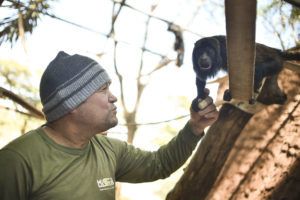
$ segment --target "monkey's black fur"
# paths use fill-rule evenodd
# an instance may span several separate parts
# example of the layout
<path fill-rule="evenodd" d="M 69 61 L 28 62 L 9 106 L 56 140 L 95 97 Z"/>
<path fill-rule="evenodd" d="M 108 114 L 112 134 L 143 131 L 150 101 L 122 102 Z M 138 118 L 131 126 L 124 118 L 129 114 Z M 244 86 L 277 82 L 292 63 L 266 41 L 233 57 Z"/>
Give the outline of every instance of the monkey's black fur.
<path fill-rule="evenodd" d="M 192 55 L 193 67 L 196 74 L 197 98 L 193 100 L 192 107 L 195 111 L 198 111 L 198 98 L 204 99 L 206 96 L 204 90 L 206 83 L 206 79 L 213 77 L 221 70 L 227 71 L 227 59 L 226 40 L 225 36 L 219 35 L 221 36 L 215 36 L 203 38 L 197 41 L 195 44 Z M 256 58 L 255 63 L 254 86 L 254 91 L 257 92 L 259 88 L 264 77 L 272 76 L 279 73 L 283 69 L 283 60 L 300 60 L 300 53 L 290 53 L 281 51 L 281 50 L 269 47 L 262 44 L 256 43 Z"/>

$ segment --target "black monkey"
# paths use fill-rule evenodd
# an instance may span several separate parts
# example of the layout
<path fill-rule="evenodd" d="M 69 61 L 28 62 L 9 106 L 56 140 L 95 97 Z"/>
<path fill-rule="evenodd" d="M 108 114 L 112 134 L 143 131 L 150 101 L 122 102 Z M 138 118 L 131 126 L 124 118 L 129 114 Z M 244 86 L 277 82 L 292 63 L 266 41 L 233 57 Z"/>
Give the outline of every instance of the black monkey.
<path fill-rule="evenodd" d="M 192 54 L 193 68 L 196 74 L 197 98 L 193 100 L 192 107 L 195 111 L 199 111 L 198 104 L 198 98 L 204 99 L 206 96 L 204 90 L 206 83 L 206 79 L 212 77 L 216 75 L 218 71 L 222 70 L 227 71 L 227 61 L 226 40 L 225 36 L 219 35 L 221 36 L 215 36 L 203 38 L 196 42 Z M 300 53 L 290 53 L 266 46 L 262 44 L 256 43 L 256 58 L 255 63 L 254 86 L 254 92 L 258 92 L 264 77 L 272 76 L 279 73 L 283 69 L 283 60 L 300 60 Z M 230 94 L 228 91 L 224 95 L 225 100 L 230 100 Z"/>

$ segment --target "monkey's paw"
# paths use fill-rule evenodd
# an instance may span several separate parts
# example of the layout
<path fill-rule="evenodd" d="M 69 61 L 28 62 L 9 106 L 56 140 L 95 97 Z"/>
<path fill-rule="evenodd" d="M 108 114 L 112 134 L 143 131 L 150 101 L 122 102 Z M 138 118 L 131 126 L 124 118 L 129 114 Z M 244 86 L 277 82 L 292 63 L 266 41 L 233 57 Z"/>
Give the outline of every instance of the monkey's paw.
<path fill-rule="evenodd" d="M 227 101 L 231 101 L 232 97 L 229 90 L 230 89 L 226 89 L 223 95 L 223 100 Z"/>
<path fill-rule="evenodd" d="M 200 110 L 198 106 L 198 100 L 196 97 L 192 102 L 192 106 L 191 106 L 194 111 L 197 112 Z"/>

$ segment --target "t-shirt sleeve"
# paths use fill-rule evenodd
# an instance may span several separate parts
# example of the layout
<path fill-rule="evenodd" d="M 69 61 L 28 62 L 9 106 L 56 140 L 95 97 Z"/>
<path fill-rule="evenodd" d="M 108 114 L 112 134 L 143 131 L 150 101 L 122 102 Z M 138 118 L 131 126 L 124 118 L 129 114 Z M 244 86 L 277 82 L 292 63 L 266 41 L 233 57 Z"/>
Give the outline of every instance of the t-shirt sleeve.
<path fill-rule="evenodd" d="M 20 155 L 14 152 L 9 150 L 3 149 L 4 150 L 0 150 L 0 199 L 3 200 L 13 200 L 11 199 L 25 200 L 29 199 L 29 189 L 30 185 L 28 175 L 29 177 L 29 172 L 28 167 L 27 167 L 25 162 Z"/>
<path fill-rule="evenodd" d="M 184 164 L 196 146 L 201 137 L 193 134 L 188 124 L 179 132 L 177 136 L 172 139 L 169 143 L 165 145 L 160 147 L 157 151 L 151 152 L 142 150 L 131 145 L 125 143 L 115 148 L 117 151 L 117 167 L 116 180 L 119 181 L 136 183 L 141 182 L 153 181 L 159 179 L 168 177 L 172 173 Z"/>

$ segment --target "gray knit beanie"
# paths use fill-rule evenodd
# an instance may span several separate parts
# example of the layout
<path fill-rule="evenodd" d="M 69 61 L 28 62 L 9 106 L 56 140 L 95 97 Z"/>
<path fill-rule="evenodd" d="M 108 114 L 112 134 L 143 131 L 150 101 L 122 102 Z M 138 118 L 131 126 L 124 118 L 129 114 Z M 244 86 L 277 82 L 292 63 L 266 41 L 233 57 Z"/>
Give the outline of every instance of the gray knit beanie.
<path fill-rule="evenodd" d="M 40 84 L 40 96 L 43 107 L 43 111 L 47 121 L 50 122 L 54 121 L 68 113 L 74 109 L 107 82 L 111 82 L 110 78 L 104 69 L 95 61 L 90 58 L 76 54 L 71 56 L 66 53 L 61 51 L 47 67 L 42 76 Z"/>

